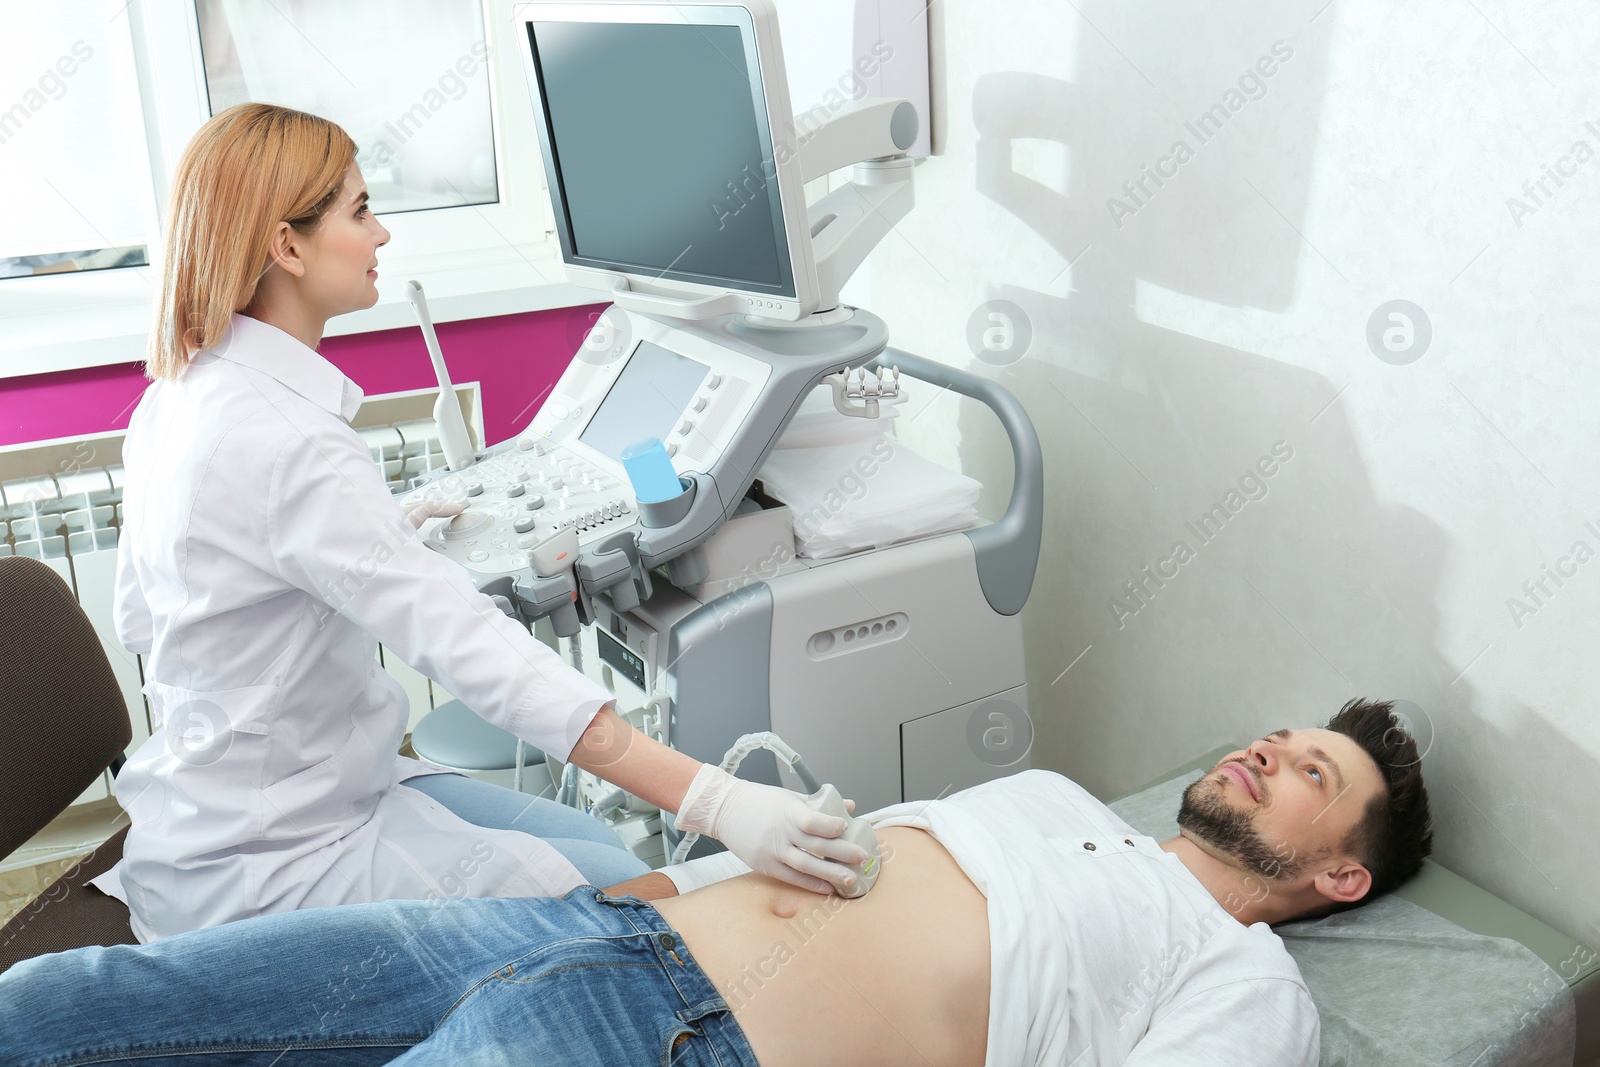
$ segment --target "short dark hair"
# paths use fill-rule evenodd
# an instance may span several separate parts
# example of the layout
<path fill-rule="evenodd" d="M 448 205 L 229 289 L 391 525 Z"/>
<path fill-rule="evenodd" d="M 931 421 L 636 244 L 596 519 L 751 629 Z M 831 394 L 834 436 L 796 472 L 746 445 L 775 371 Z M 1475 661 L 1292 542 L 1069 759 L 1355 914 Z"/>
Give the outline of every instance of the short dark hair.
<path fill-rule="evenodd" d="M 1361 698 L 1349 700 L 1324 728 L 1351 737 L 1374 761 L 1385 783 L 1385 791 L 1370 801 L 1364 814 L 1348 834 L 1342 847 L 1369 870 L 1372 881 L 1368 892 L 1359 904 L 1395 889 L 1415 874 L 1432 850 L 1432 830 L 1429 803 L 1421 772 L 1421 757 L 1411 733 L 1393 711 L 1393 701 L 1371 701 Z"/>

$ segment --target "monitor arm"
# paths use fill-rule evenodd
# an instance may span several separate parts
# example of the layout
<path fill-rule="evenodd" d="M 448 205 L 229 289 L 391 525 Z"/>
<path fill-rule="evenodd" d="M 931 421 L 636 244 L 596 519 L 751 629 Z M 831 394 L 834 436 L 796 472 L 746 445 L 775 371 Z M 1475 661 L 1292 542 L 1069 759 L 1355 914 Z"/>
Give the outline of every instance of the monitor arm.
<path fill-rule="evenodd" d="M 802 129 L 809 114 L 799 116 L 796 125 L 799 132 L 799 156 L 803 181 L 808 182 L 842 168 L 867 160 L 903 155 L 915 141 L 919 125 L 915 107 L 909 101 L 878 98 L 865 98 L 846 105 L 823 122 L 810 129 Z"/>
<path fill-rule="evenodd" d="M 909 101 L 869 98 L 852 103 L 803 135 L 799 149 L 802 176 L 808 182 L 846 166 L 855 165 L 852 179 L 807 208 L 818 287 L 818 312 L 836 308 L 840 291 L 875 246 L 913 206 L 912 161 L 904 155 L 916 139 L 918 124 L 916 110 Z"/>

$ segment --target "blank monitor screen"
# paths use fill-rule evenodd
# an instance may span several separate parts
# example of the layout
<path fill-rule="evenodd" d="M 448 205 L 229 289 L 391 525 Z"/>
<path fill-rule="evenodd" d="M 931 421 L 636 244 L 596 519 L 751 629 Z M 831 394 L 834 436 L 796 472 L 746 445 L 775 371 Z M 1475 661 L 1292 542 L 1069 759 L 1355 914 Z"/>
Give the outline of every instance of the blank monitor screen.
<path fill-rule="evenodd" d="M 783 296 L 796 295 L 773 166 L 771 136 L 749 27 L 738 25 L 533 22 L 528 27 L 549 136 L 560 229 L 571 263 Z"/>
<path fill-rule="evenodd" d="M 620 452 L 629 445 L 650 437 L 665 438 L 671 432 L 707 373 L 705 365 L 649 342 L 641 342 L 578 439 L 609 458 L 620 460 Z"/>

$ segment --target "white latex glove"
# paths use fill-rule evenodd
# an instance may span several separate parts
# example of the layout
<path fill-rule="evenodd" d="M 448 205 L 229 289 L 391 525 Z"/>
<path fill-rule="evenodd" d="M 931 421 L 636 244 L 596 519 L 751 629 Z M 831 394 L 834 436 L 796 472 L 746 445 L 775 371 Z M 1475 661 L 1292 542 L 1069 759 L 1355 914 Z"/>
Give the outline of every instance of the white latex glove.
<path fill-rule="evenodd" d="M 846 820 L 814 811 L 800 794 L 782 788 L 740 780 L 711 765 L 703 765 L 690 785 L 675 821 L 679 831 L 700 833 L 718 840 L 751 869 L 821 894 L 832 894 L 835 885 L 852 885 L 856 875 L 845 865 L 865 863 L 868 855 L 859 846 L 837 839 L 847 828 Z"/>
<path fill-rule="evenodd" d="M 429 518 L 460 515 L 466 506 L 461 502 L 439 501 L 424 501 L 406 508 L 407 515 L 414 528 L 420 528 Z"/>

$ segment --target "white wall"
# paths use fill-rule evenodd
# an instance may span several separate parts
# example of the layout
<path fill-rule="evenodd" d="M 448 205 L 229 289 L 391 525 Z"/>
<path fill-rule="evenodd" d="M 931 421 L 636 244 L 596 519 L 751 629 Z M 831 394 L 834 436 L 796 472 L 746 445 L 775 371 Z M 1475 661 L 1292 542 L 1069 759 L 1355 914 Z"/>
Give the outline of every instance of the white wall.
<path fill-rule="evenodd" d="M 1321 723 L 1350 696 L 1404 698 L 1420 705 L 1440 861 L 1577 938 L 1600 943 L 1600 668 L 1600 556 L 1584 564 L 1534 612 L 1515 621 L 1507 602 L 1580 541 L 1600 553 L 1600 321 L 1599 158 L 1589 159 L 1518 222 L 1506 203 L 1581 140 L 1600 153 L 1600 9 L 1580 0 L 1533 4 L 1292 0 L 1213 4 L 940 0 L 931 8 L 937 156 L 918 169 L 918 205 L 871 261 L 872 304 L 902 347 L 996 376 L 1027 404 L 1045 445 L 1048 502 L 1044 557 L 1026 616 L 1037 764 L 1059 769 L 1106 797 L 1221 743 L 1242 743 L 1273 728 Z M 917 445 L 995 483 L 991 515 L 1009 487 L 1009 453 L 987 414 L 943 397 L 906 427 Z M 996 297 L 1023 308 L 1034 336 L 1022 358 L 1001 367 L 977 360 L 964 339 L 970 315 Z M 1368 317 L 1393 298 L 1420 304 L 1433 330 L 1429 348 L 1407 366 L 1381 361 L 1367 343 Z M 1279 442 L 1294 453 L 1207 545 L 1187 528 Z M 1280 41 L 1293 52 L 1206 144 L 1186 128 Z M 1110 601 L 1182 539 L 1196 553 L 1137 613 L 1119 619 Z M 1182 138 L 1195 153 L 1119 227 L 1107 205 Z"/>

